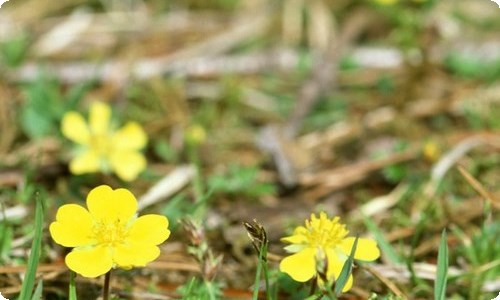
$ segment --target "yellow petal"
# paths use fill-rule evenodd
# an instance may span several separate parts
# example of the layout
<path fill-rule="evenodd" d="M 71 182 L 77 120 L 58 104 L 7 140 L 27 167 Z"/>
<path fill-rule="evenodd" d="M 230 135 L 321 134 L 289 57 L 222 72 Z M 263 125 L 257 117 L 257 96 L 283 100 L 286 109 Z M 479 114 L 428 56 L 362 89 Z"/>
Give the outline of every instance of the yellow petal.
<path fill-rule="evenodd" d="M 70 161 L 69 168 L 71 173 L 77 175 L 88 173 L 92 173 L 96 172 L 100 170 L 100 159 L 98 155 L 93 151 L 88 150 L 83 152 Z"/>
<path fill-rule="evenodd" d="M 128 236 L 128 240 L 130 240 L 134 243 L 148 245 L 157 245 L 162 243 L 169 237 L 170 233 L 168 229 L 168 219 L 164 216 L 151 214 L 149 215 L 145 215 L 140 217 L 135 221 L 130 229 Z"/>
<path fill-rule="evenodd" d="M 104 274 L 108 272 L 113 266 L 113 262 L 111 254 L 111 250 L 106 246 L 99 245 L 101 246 L 92 247 L 87 249 L 82 249 L 76 248 L 66 256 L 65 261 L 67 266 L 73 271 L 85 277 L 94 278 Z"/>
<path fill-rule="evenodd" d="M 113 146 L 117 149 L 128 150 L 126 149 L 137 150 L 141 149 L 146 146 L 147 142 L 147 137 L 143 129 L 138 123 L 134 122 L 130 122 L 120 129 L 113 135 L 112 140 Z"/>
<path fill-rule="evenodd" d="M 51 223 L 49 230 L 52 237 L 56 243 L 66 247 L 74 247 L 87 245 L 93 242 L 92 237 L 92 219 L 88 211 L 84 208 L 75 204 L 67 204 L 69 205 L 64 205 L 58 209 L 56 216 L 56 221 Z"/>
<path fill-rule="evenodd" d="M 133 243 L 129 243 L 127 244 L 123 244 L 115 247 L 113 257 L 114 262 L 119 266 L 123 268 L 129 268 L 135 266 L 144 266 L 155 259 L 160 255 L 160 251 L 158 247 L 153 245 L 149 245 Z"/>
<path fill-rule="evenodd" d="M 111 108 L 106 104 L 102 102 L 93 102 L 90 107 L 89 118 L 90 129 L 94 135 L 105 135 L 108 133 L 111 116 Z"/>
<path fill-rule="evenodd" d="M 330 280 L 332 277 L 336 280 L 338 279 L 342 269 L 346 261 L 347 257 L 344 257 L 341 259 L 336 251 L 332 249 L 328 249 L 326 252 L 327 256 L 328 266 L 327 272 L 327 276 Z M 348 279 L 348 280 L 344 286 L 342 292 L 345 292 L 349 290 L 352 286 L 353 281 L 352 274 L 351 274 Z"/>
<path fill-rule="evenodd" d="M 295 234 L 293 235 L 281 238 L 281 241 L 286 242 L 293 244 L 302 244 L 307 242 L 307 238 L 305 235 L 301 234 Z"/>
<path fill-rule="evenodd" d="M 101 185 L 90 191 L 86 200 L 89 211 L 92 216 L 98 220 L 102 220 L 106 222 L 114 222 L 117 220 L 126 224 L 135 214 L 137 210 L 137 201 L 131 192 L 122 188 L 114 190 L 110 187 L 106 185 Z"/>
<path fill-rule="evenodd" d="M 135 179 L 139 174 L 142 171 L 146 168 L 146 160 L 143 155 L 139 152 L 133 151 L 116 151 L 111 154 L 110 159 L 110 163 L 113 170 L 122 180 L 127 181 L 131 181 Z"/>
<path fill-rule="evenodd" d="M 360 260 L 367 261 L 371 261 L 375 260 L 380 257 L 380 252 L 375 241 L 371 239 L 363 238 L 359 238 L 358 241 L 354 258 Z M 354 243 L 355 239 L 354 237 L 348 237 L 343 240 L 340 245 L 341 250 L 348 256 L 349 256 Z"/>
<path fill-rule="evenodd" d="M 352 274 L 350 274 L 348 279 L 342 290 L 342 292 L 346 292 L 351 289 L 351 288 L 353 284 L 353 278 Z"/>
<path fill-rule="evenodd" d="M 90 139 L 90 134 L 86 123 L 82 115 L 76 112 L 69 112 L 64 115 L 61 124 L 61 130 L 63 135 L 67 138 L 76 143 L 81 144 L 88 144 Z"/>
<path fill-rule="evenodd" d="M 316 249 L 311 247 L 303 250 L 297 253 L 284 258 L 280 264 L 280 271 L 286 273 L 294 279 L 295 281 L 302 282 L 308 281 L 310 279 L 315 275 L 316 271 L 316 262 L 315 257 L 316 253 Z"/>

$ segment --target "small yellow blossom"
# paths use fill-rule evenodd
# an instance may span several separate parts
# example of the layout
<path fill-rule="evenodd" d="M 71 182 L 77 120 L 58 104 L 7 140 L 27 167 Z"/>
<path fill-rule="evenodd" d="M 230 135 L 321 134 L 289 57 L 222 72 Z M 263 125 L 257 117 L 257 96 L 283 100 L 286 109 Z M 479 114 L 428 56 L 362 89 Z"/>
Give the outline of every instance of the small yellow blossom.
<path fill-rule="evenodd" d="M 397 3 L 399 1 L 397 0 L 374 0 L 377 4 L 384 5 L 393 5 Z"/>
<path fill-rule="evenodd" d="M 423 152 L 424 158 L 431 162 L 434 162 L 438 160 L 441 154 L 441 150 L 439 146 L 436 142 L 432 141 L 427 141 L 424 145 L 422 152 Z"/>
<path fill-rule="evenodd" d="M 100 102 L 95 102 L 91 104 L 88 124 L 80 113 L 72 111 L 65 114 L 62 120 L 61 128 L 63 135 L 80 146 L 77 153 L 76 157 L 71 160 L 69 167 L 71 172 L 76 175 L 101 171 L 105 172 L 112 171 L 116 173 L 118 177 L 126 181 L 134 180 L 140 172 L 144 170 L 146 166 L 146 159 L 139 150 L 145 147 L 147 141 L 147 137 L 140 125 L 135 122 L 128 122 L 125 126 L 118 130 L 114 130 L 110 125 L 111 113 L 111 109 L 107 104 Z"/>
<path fill-rule="evenodd" d="M 51 223 L 49 230 L 54 241 L 62 246 L 75 248 L 65 257 L 66 265 L 73 271 L 85 277 L 93 278 L 106 273 L 112 268 L 119 267 L 127 269 L 138 266 L 144 266 L 158 257 L 160 253 L 158 245 L 164 242 L 170 235 L 168 219 L 164 216 L 152 214 L 137 217 L 137 201 L 133 194 L 125 189 L 112 189 L 108 186 L 102 185 L 91 190 L 86 199 L 88 210 L 79 205 L 73 204 L 64 205 L 57 210 L 56 221 Z"/>
<path fill-rule="evenodd" d="M 308 281 L 316 275 L 317 269 L 318 257 L 326 257 L 327 267 L 327 276 L 329 280 L 338 278 L 344 264 L 349 256 L 355 240 L 355 237 L 347 237 L 348 232 L 343 224 L 339 223 L 339 218 L 328 219 L 327 215 L 323 212 L 321 212 L 318 219 L 313 213 L 311 219 L 305 221 L 305 226 L 300 226 L 296 228 L 291 236 L 282 238 L 283 242 L 292 243 L 284 249 L 293 254 L 283 259 L 280 264 L 280 270 L 285 273 L 291 276 L 295 281 L 302 282 Z M 371 239 L 359 238 L 354 256 L 354 259 L 366 261 L 371 261 L 375 260 L 380 256 L 380 252 L 375 241 Z M 351 288 L 353 280 L 351 274 L 343 289 L 343 293 Z"/>
<path fill-rule="evenodd" d="M 204 128 L 200 125 L 196 124 L 193 125 L 188 127 L 186 131 L 185 137 L 187 142 L 192 144 L 196 144 L 196 145 L 204 143 L 206 139 L 206 132 Z"/>
<path fill-rule="evenodd" d="M 393 5 L 399 2 L 399 0 L 371 0 L 373 1 L 380 5 L 387 5 L 385 6 Z M 418 3 L 423 3 L 429 1 L 427 0 L 412 0 L 413 2 Z"/>

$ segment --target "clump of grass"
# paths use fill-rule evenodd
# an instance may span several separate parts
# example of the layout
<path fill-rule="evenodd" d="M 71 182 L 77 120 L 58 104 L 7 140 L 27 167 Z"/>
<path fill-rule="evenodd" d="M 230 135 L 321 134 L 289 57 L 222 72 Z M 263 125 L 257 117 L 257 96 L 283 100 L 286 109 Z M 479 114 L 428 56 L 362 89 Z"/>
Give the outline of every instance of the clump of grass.
<path fill-rule="evenodd" d="M 221 286 L 215 279 L 215 277 L 222 261 L 222 255 L 215 257 L 207 242 L 204 229 L 199 222 L 185 218 L 182 222 L 184 230 L 189 238 L 191 246 L 188 247 L 188 252 L 196 259 L 199 264 L 201 272 L 201 278 L 194 277 L 188 282 L 178 288 L 178 291 L 181 295 L 183 299 L 199 299 L 214 300 L 222 298 L 222 291 Z"/>
<path fill-rule="evenodd" d="M 500 235 L 500 222 L 497 221 L 490 224 L 486 224 L 477 232 L 473 234 L 472 238 L 468 238 L 464 232 L 457 228 L 453 228 L 456 235 L 463 241 L 463 245 L 458 249 L 458 253 L 464 257 L 469 265 L 469 270 L 463 276 L 467 288 L 466 290 L 468 299 L 490 299 L 489 296 L 494 296 L 493 293 L 485 294 L 482 290 L 484 284 L 489 280 L 493 280 L 500 277 L 500 244 L 497 242 Z"/>
<path fill-rule="evenodd" d="M 43 208 L 42 200 L 38 197 L 36 198 L 35 219 L 35 230 L 34 237 L 31 248 L 31 252 L 27 264 L 25 276 L 21 287 L 21 291 L 18 300 L 33 299 L 40 299 L 43 285 L 41 280 L 37 288 L 33 293 L 36 277 L 36 273 L 40 257 L 42 243 L 44 215 Z"/>

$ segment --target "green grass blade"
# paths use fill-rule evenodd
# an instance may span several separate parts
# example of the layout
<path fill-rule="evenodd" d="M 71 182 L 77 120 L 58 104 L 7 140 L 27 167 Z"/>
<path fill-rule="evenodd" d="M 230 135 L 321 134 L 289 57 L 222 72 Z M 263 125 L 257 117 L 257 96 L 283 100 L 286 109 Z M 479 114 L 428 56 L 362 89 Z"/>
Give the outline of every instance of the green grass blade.
<path fill-rule="evenodd" d="M 268 264 L 267 263 L 264 259 L 264 255 L 266 255 L 267 249 L 267 245 L 264 243 L 261 248 L 259 253 L 258 260 L 257 268 L 256 272 L 255 279 L 253 294 L 252 299 L 254 300 L 258 300 L 260 283 L 261 272 L 264 271 L 268 271 L 263 268 L 264 264 Z"/>
<path fill-rule="evenodd" d="M 356 237 L 351 252 L 342 269 L 336 282 L 334 291 L 335 295 L 340 295 L 351 274 L 353 262 L 354 262 L 354 256 L 357 246 L 358 241 L 358 237 Z"/>
<path fill-rule="evenodd" d="M 31 296 L 31 300 L 40 300 L 42 299 L 43 285 L 43 280 L 40 280 L 34 292 L 32 298 Z"/>
<path fill-rule="evenodd" d="M 363 220 L 368 229 L 372 232 L 382 253 L 393 263 L 397 265 L 401 264 L 404 262 L 389 242 L 388 242 L 383 233 L 377 226 L 369 217 L 363 216 Z"/>
<path fill-rule="evenodd" d="M 445 228 L 442 233 L 439 249 L 438 251 L 437 272 L 434 289 L 434 300 L 445 300 L 446 288 L 447 282 L 448 260 L 448 251 L 446 230 Z"/>
<path fill-rule="evenodd" d="M 72 272 L 71 270 L 70 274 L 69 291 L 69 300 L 77 300 L 76 286 L 75 283 L 75 272 Z"/>
<path fill-rule="evenodd" d="M 36 273 L 41 251 L 41 247 L 43 224 L 43 207 L 42 202 L 37 195 L 36 199 L 35 220 L 35 230 L 34 237 L 31 248 L 31 252 L 28 261 L 25 277 L 22 284 L 21 291 L 18 299 L 22 300 L 29 299 L 34 287 L 35 283 Z"/>
<path fill-rule="evenodd" d="M 0 259 L 3 259 L 8 256 L 12 247 L 13 232 L 12 227 L 10 227 L 6 220 L 6 216 L 3 216 L 3 221 L 0 225 Z"/>

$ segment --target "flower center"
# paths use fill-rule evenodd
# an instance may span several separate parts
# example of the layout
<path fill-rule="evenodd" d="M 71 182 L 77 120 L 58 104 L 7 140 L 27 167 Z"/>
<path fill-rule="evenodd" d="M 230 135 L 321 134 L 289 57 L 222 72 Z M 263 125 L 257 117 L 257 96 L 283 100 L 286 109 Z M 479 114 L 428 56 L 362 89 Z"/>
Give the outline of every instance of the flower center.
<path fill-rule="evenodd" d="M 114 245 L 123 242 L 127 235 L 128 231 L 125 223 L 122 222 L 118 219 L 112 222 L 106 221 L 98 221 L 94 223 L 93 228 L 93 233 L 95 238 L 99 244 L 103 244 Z"/>
<path fill-rule="evenodd" d="M 94 135 L 91 137 L 90 146 L 92 149 L 100 155 L 105 155 L 110 152 L 112 145 L 110 142 L 110 138 L 108 135 L 104 135 L 100 134 L 102 135 Z"/>
<path fill-rule="evenodd" d="M 314 247 L 319 247 L 323 249 L 328 248 L 334 248 L 347 236 L 348 232 L 343 224 L 339 223 L 339 219 L 340 218 L 336 217 L 332 220 L 327 219 L 325 215 L 320 215 L 320 218 L 313 217 L 310 221 L 308 219 L 306 222 L 306 227 L 307 231 L 305 233 L 307 239 L 310 245 Z"/>

